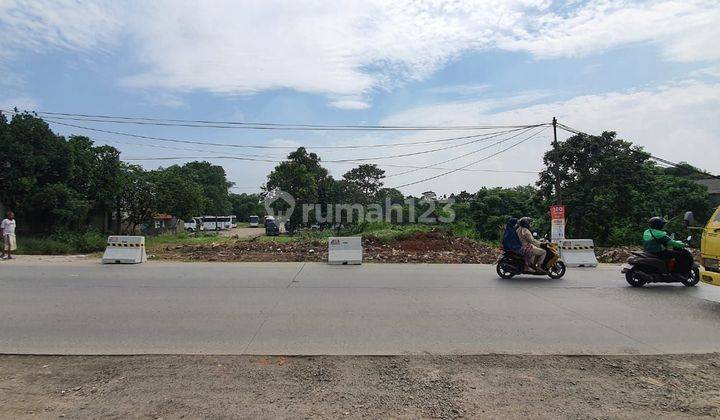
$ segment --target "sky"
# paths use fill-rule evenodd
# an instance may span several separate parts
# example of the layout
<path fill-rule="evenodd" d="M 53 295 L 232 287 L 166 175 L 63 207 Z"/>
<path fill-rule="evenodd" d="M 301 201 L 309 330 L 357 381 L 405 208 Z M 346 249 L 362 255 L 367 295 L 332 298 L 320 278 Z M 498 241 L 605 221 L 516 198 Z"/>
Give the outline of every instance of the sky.
<path fill-rule="evenodd" d="M 720 47 L 720 1 L 550 1 L 546 0 L 284 1 L 161 0 L 151 1 L 0 0 L 0 109 L 9 109 L 156 118 L 297 124 L 437 126 L 524 125 L 550 122 L 553 116 L 566 125 L 593 134 L 610 130 L 657 156 L 673 161 L 686 161 L 716 174 L 720 173 Z M 73 122 L 82 126 L 147 136 L 228 144 L 284 146 L 289 149 L 249 149 L 196 145 L 193 151 L 177 150 L 177 144 L 50 124 L 57 133 L 87 135 L 98 143 L 118 147 L 123 159 L 182 157 L 176 160 L 134 161 L 149 169 L 194 160 L 196 156 L 262 155 L 264 160 L 280 160 L 295 146 L 305 146 L 318 154 L 336 178 L 359 163 L 376 163 L 388 173 L 385 185 L 413 195 L 430 190 L 443 194 L 489 187 L 533 184 L 552 139 L 551 128 L 506 151 L 502 151 L 525 135 L 506 142 L 459 140 L 425 144 L 359 149 L 313 149 L 324 146 L 405 143 L 475 135 L 479 131 L 328 131 L 252 130 Z M 276 163 L 213 158 L 208 160 L 223 165 L 237 192 L 257 192 Z M 327 162 L 348 159 L 372 159 L 362 162 Z M 558 131 L 561 141 L 570 134 Z"/>

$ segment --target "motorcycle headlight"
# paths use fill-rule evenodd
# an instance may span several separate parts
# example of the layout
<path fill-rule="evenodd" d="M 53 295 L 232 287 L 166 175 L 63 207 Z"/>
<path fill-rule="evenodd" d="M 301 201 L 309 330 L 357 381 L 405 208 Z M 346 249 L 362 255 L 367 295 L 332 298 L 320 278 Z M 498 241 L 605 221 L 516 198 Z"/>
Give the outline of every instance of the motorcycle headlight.
<path fill-rule="evenodd" d="M 718 259 L 710 258 L 703 258 L 703 265 L 706 270 L 716 272 L 720 272 L 718 263 Z"/>

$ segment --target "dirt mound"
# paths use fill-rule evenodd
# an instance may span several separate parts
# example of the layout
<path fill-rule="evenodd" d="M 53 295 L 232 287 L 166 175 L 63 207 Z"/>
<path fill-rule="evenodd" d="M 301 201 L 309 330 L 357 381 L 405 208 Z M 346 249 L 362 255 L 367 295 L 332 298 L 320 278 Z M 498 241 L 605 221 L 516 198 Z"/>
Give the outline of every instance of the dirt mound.
<path fill-rule="evenodd" d="M 388 262 L 398 263 L 402 262 L 421 263 L 494 263 L 500 254 L 500 250 L 491 246 L 465 238 L 454 237 L 448 232 L 438 231 L 416 233 L 405 238 L 398 239 L 388 243 L 384 243 L 378 239 L 371 236 L 364 238 L 364 245 L 365 259 L 369 261 Z"/>
<path fill-rule="evenodd" d="M 427 232 L 419 232 L 390 241 L 384 241 L 377 237 L 369 235 L 363 237 L 364 260 L 370 262 L 409 263 L 495 263 L 501 252 L 498 248 L 463 237 L 454 237 L 449 231 L 440 230 Z M 314 261 L 318 262 L 327 261 L 327 244 L 318 240 L 281 243 L 271 242 L 239 240 L 234 242 L 199 245 L 186 245 L 168 246 L 155 252 L 155 258 L 192 261 L 289 262 Z M 623 247 L 597 247 L 595 251 L 599 262 L 604 263 L 624 263 L 633 251 L 642 249 L 636 246 L 625 246 Z M 699 256 L 698 250 L 691 250 L 697 260 Z"/>
<path fill-rule="evenodd" d="M 327 261 L 327 246 L 322 244 L 318 241 L 312 242 L 299 242 L 281 243 L 250 241 L 237 241 L 228 243 L 215 243 L 207 245 L 182 245 L 167 247 L 154 253 L 156 258 L 165 259 L 176 259 L 192 261 L 214 261 L 229 262 L 233 261 L 252 262 L 263 262 L 267 261 L 274 262 Z"/>
<path fill-rule="evenodd" d="M 642 247 L 638 246 L 622 246 L 620 247 L 615 247 L 609 248 L 601 247 L 597 247 L 595 251 L 599 262 L 604 263 L 625 263 L 633 251 L 642 251 Z M 693 255 L 696 261 L 700 262 L 700 254 L 699 250 L 690 248 L 689 250 Z"/>
<path fill-rule="evenodd" d="M 385 243 L 375 236 L 363 236 L 364 261 L 400 263 L 408 262 L 419 263 L 495 263 L 500 252 L 497 248 L 465 238 L 453 237 L 450 233 L 441 231 L 414 233 L 407 237 Z M 155 252 L 155 257 L 163 259 L 177 259 L 191 261 L 234 261 L 257 262 L 267 261 L 286 262 L 311 261 L 327 261 L 327 245 L 319 241 L 279 243 L 254 241 L 239 241 L 227 243 L 217 243 L 206 245 L 185 245 L 169 246 Z"/>
<path fill-rule="evenodd" d="M 637 247 L 625 246 L 626 247 L 602 248 L 597 247 L 595 251 L 597 258 L 600 263 L 625 263 L 633 251 L 638 251 L 643 249 L 641 247 Z"/>

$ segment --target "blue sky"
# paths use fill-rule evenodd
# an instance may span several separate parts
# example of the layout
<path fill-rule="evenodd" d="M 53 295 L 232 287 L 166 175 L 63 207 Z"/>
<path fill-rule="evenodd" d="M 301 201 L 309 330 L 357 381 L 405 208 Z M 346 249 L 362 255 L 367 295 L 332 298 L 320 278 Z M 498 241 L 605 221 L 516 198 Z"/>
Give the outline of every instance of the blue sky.
<path fill-rule="evenodd" d="M 6 1 L 0 3 L 0 37 L 8 41 L 0 52 L 0 108 L 166 118 L 325 124 L 463 125 L 547 123 L 555 114 L 562 122 L 587 132 L 611 130 L 662 157 L 690 162 L 717 173 L 720 169 L 717 134 L 720 128 L 720 48 L 720 7 L 717 2 L 668 2 L 596 1 L 562 3 L 539 0 L 491 1 L 371 1 L 338 3 L 329 1 L 198 2 Z M 219 142 L 284 146 L 313 146 L 429 140 L 473 133 L 390 133 L 257 131 L 115 125 L 89 122 L 80 125 L 146 135 Z M 409 194 L 431 189 L 441 193 L 535 182 L 534 174 L 483 172 L 477 170 L 539 170 L 550 140 L 548 130 L 536 139 L 462 171 L 402 189 Z M 85 134 L 99 142 L 110 141 L 126 158 L 185 156 L 195 153 L 156 148 L 164 143 L 53 126 L 61 134 Z M 258 191 L 273 163 L 219 160 L 240 192 Z M 427 166 L 474 150 L 471 145 L 417 156 L 373 161 L 380 164 Z M 325 159 L 374 157 L 429 149 L 424 145 L 358 151 L 317 151 Z M 435 168 L 387 179 L 386 186 L 399 185 L 443 172 Z M 499 146 L 442 166 L 459 167 L 499 150 Z M 327 163 L 333 174 L 340 177 L 351 165 Z M 227 148 L 207 147 L 208 155 L 238 153 Z M 142 162 L 148 168 L 182 162 Z M 270 150 L 266 154 L 279 158 L 289 150 Z M 387 166 L 388 174 L 402 170 Z"/>

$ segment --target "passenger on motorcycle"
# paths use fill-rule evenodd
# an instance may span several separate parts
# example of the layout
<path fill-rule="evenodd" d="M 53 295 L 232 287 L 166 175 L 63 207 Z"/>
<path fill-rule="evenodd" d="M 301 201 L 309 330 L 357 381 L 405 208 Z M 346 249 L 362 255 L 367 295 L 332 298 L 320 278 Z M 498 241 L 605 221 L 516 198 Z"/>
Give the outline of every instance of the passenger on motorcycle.
<path fill-rule="evenodd" d="M 502 242 L 503 250 L 511 252 L 520 253 L 522 246 L 522 244 L 516 230 L 518 220 L 512 216 L 507 222 L 505 230 L 503 234 L 503 238 Z"/>
<path fill-rule="evenodd" d="M 520 253 L 524 255 L 529 266 L 536 271 L 543 271 L 541 264 L 544 260 L 547 252 L 540 247 L 541 243 L 533 237 L 531 230 L 532 219 L 528 217 L 523 217 L 518 222 L 517 233 L 520 239 L 522 246 Z"/>
<path fill-rule="evenodd" d="M 671 239 L 663 229 L 666 222 L 663 218 L 657 217 L 652 217 L 649 221 L 649 228 L 643 233 L 643 245 L 646 252 L 653 254 L 666 261 L 668 261 L 674 258 L 676 262 L 675 272 L 685 274 L 690 272 L 693 262 L 692 254 L 686 250 L 683 242 L 678 241 Z"/>

